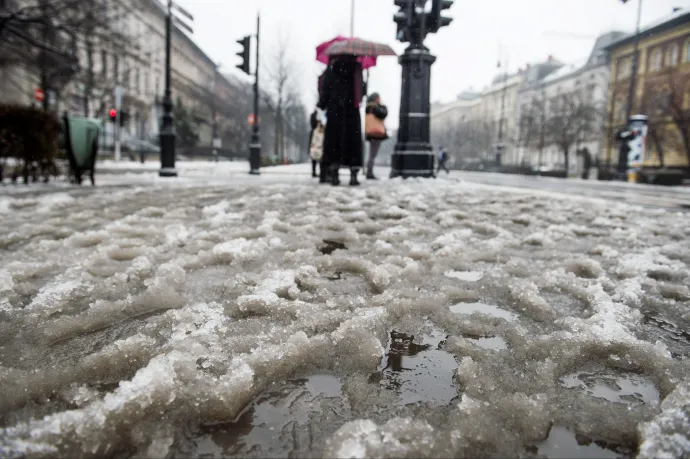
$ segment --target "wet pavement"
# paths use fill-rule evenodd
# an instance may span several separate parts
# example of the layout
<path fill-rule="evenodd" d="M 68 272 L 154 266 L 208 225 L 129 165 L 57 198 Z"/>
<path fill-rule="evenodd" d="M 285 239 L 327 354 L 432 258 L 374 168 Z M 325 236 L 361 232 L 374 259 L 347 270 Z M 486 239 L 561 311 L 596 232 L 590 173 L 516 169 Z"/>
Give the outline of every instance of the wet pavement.
<path fill-rule="evenodd" d="M 357 189 L 319 187 L 296 170 L 253 178 L 228 170 L 236 183 L 222 183 L 223 175 L 146 183 L 148 171 L 94 188 L 46 188 L 36 193 L 8 193 L 0 198 L 0 388 L 0 457 L 633 457 L 681 456 L 687 433 L 681 411 L 690 401 L 689 363 L 690 231 L 684 217 L 674 210 L 537 192 L 442 179 L 370 182 Z"/>

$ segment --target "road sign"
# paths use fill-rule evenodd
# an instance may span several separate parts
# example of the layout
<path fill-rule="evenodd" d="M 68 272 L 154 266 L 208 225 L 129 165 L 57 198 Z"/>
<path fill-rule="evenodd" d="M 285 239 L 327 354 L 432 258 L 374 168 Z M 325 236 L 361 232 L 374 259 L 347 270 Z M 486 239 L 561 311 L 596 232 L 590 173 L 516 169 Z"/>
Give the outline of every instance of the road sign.
<path fill-rule="evenodd" d="M 42 88 L 36 88 L 34 91 L 34 96 L 35 100 L 39 102 L 43 102 L 45 98 L 45 94 Z"/>

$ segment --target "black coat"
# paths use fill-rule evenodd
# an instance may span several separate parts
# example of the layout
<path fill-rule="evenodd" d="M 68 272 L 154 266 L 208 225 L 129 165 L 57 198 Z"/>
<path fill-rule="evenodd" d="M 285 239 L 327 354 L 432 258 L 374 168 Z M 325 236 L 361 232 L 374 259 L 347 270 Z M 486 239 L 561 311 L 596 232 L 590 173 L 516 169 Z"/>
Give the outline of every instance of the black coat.
<path fill-rule="evenodd" d="M 355 72 L 361 72 L 361 65 L 353 60 L 335 60 L 329 66 L 323 80 L 323 90 L 317 106 L 326 111 L 327 120 L 325 129 L 324 148 L 322 164 L 347 166 L 353 168 L 361 168 L 363 164 L 363 143 L 360 110 L 355 105 Z"/>

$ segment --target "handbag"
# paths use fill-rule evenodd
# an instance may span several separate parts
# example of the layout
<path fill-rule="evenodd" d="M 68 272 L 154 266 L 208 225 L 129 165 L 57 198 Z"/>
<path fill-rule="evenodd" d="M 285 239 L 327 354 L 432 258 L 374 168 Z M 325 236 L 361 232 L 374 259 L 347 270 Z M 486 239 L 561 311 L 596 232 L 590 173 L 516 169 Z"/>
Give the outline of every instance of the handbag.
<path fill-rule="evenodd" d="M 310 147 L 310 155 L 312 160 L 318 161 L 322 158 L 323 154 L 323 147 L 325 132 L 324 126 L 319 122 L 317 126 L 312 133 L 312 137 Z"/>
<path fill-rule="evenodd" d="M 386 129 L 383 120 L 376 117 L 373 113 L 370 113 L 365 116 L 365 136 L 373 138 L 378 138 L 382 139 L 386 138 Z"/>

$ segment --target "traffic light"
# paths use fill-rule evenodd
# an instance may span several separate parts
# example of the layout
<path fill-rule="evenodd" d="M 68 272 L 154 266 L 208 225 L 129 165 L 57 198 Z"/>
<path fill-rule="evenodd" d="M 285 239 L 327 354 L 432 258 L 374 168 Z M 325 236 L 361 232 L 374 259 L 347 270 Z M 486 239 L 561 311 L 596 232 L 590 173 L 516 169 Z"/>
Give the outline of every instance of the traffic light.
<path fill-rule="evenodd" d="M 442 16 L 443 10 L 449 9 L 453 5 L 454 1 L 452 0 L 432 0 L 431 17 L 429 26 L 431 31 L 435 33 L 442 27 L 447 26 L 452 22 L 452 18 Z"/>
<path fill-rule="evenodd" d="M 409 42 L 411 38 L 411 34 L 414 12 L 414 0 L 394 0 L 395 5 L 399 7 L 399 11 L 394 16 L 394 21 L 397 25 L 396 36 L 396 40 L 403 42 Z"/>
<path fill-rule="evenodd" d="M 250 75 L 250 36 L 245 36 L 245 37 L 236 41 L 243 47 L 242 51 L 241 51 L 236 54 L 242 58 L 242 64 L 235 66 L 240 69 L 247 74 Z"/>
<path fill-rule="evenodd" d="M 120 125 L 120 126 L 124 126 L 128 121 L 129 120 L 129 116 L 128 112 L 124 111 L 120 111 L 119 117 Z M 118 114 L 116 109 L 115 108 L 111 108 L 108 113 L 109 119 L 113 123 L 117 122 L 117 118 Z"/>

